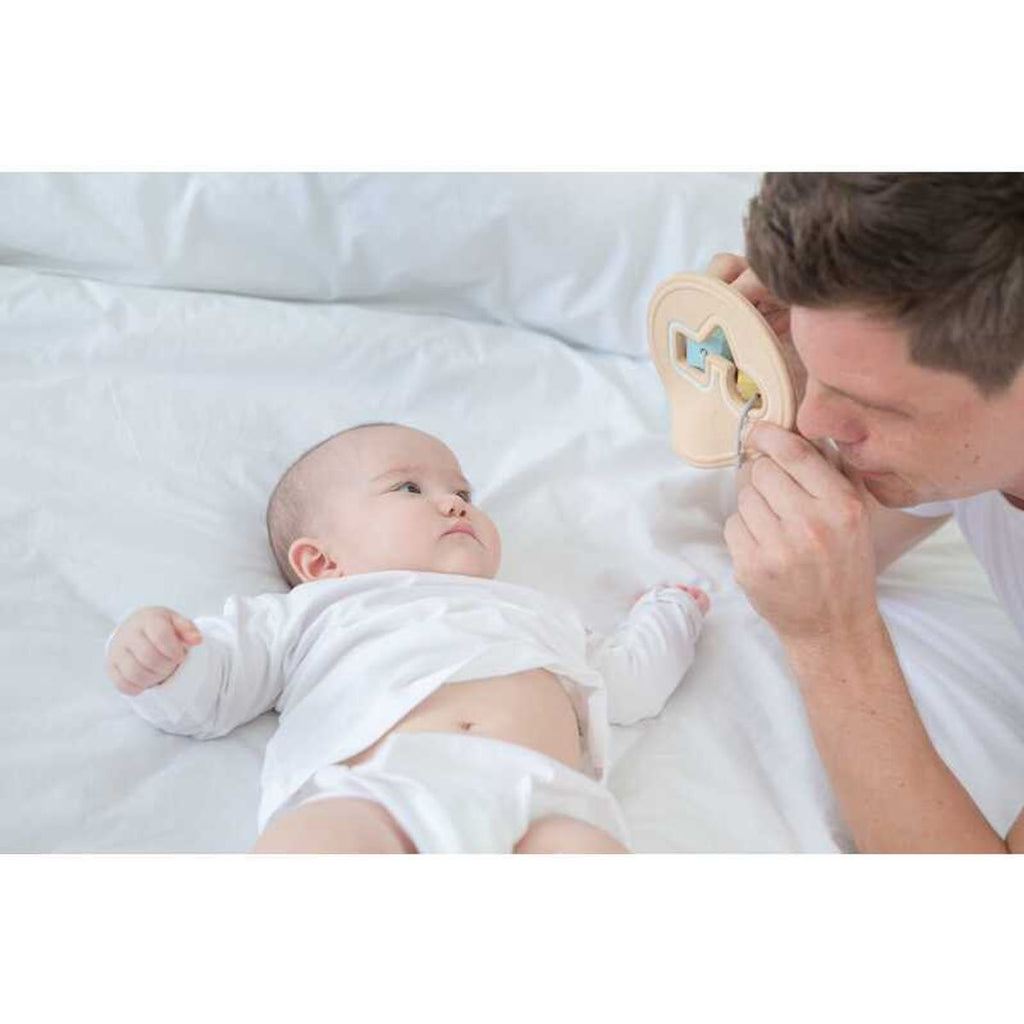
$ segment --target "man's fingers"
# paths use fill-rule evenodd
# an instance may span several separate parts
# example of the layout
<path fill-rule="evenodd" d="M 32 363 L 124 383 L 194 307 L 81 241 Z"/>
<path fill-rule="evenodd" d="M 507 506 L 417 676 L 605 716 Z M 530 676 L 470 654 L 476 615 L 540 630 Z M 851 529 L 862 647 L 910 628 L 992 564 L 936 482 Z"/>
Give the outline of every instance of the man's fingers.
<path fill-rule="evenodd" d="M 171 613 L 171 620 L 178 635 L 183 642 L 190 646 L 198 644 L 202 642 L 202 635 L 200 631 L 193 622 L 175 613 Z"/>
<path fill-rule="evenodd" d="M 718 253 L 710 261 L 705 272 L 731 286 L 759 309 L 774 311 L 785 308 L 774 298 L 751 268 L 745 258 L 733 253 Z"/>
<path fill-rule="evenodd" d="M 722 252 L 714 255 L 706 267 L 705 273 L 718 278 L 727 284 L 731 284 L 747 270 L 748 266 L 746 259 L 736 254 Z"/>
<path fill-rule="evenodd" d="M 738 513 L 750 534 L 759 545 L 769 543 L 778 536 L 781 524 L 779 518 L 768 502 L 755 486 L 751 484 L 741 490 L 737 499 Z"/>
<path fill-rule="evenodd" d="M 748 268 L 731 283 L 733 288 L 737 291 L 760 311 L 765 316 L 785 308 L 778 303 L 753 271 Z"/>
<path fill-rule="evenodd" d="M 802 487 L 778 464 L 769 457 L 760 457 L 753 461 L 748 485 L 761 495 L 775 516 L 784 524 L 791 518 L 805 512 L 812 496 Z"/>
<path fill-rule="evenodd" d="M 751 303 L 768 321 L 777 335 L 788 334 L 788 324 L 789 308 L 774 296 L 750 267 L 746 259 L 734 253 L 718 253 L 710 261 L 705 271 L 708 275 L 716 277 L 732 287 Z"/>
<path fill-rule="evenodd" d="M 724 538 L 730 554 L 735 582 L 746 592 L 750 583 L 758 560 L 759 546 L 738 512 L 727 518 L 724 531 Z"/>
<path fill-rule="evenodd" d="M 815 497 L 824 497 L 852 487 L 842 474 L 833 468 L 824 457 L 809 441 L 794 433 L 770 423 L 757 422 L 747 435 L 745 442 L 749 448 L 768 456 L 790 476 L 804 491 Z"/>
<path fill-rule="evenodd" d="M 730 553 L 734 568 L 747 563 L 757 547 L 757 543 L 745 524 L 741 515 L 737 513 L 730 516 L 726 521 L 724 532 L 724 538 Z"/>

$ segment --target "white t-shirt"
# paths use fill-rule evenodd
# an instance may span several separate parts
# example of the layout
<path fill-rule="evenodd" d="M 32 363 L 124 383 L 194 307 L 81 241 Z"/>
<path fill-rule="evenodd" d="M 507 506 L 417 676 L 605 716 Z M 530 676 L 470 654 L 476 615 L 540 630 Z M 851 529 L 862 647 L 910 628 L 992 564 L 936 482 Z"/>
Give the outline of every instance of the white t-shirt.
<path fill-rule="evenodd" d="M 605 775 L 609 721 L 624 724 L 657 715 L 691 663 L 704 616 L 687 593 L 668 586 L 656 587 L 635 604 L 623 624 L 606 638 L 592 635 L 569 604 L 522 586 L 468 576 L 408 571 L 389 571 L 303 584 L 288 592 L 229 598 L 222 616 L 196 617 L 203 639 L 167 681 L 127 700 L 140 716 L 164 731 L 205 738 L 220 736 L 272 708 L 280 713 L 279 726 L 265 750 L 259 828 L 320 768 L 347 759 L 371 745 L 443 684 L 545 668 L 557 676 L 574 699 L 594 775 Z"/>
<path fill-rule="evenodd" d="M 936 517 L 952 514 L 969 545 L 986 570 L 995 594 L 1020 633 L 1024 638 L 1024 509 L 1016 508 L 1000 491 L 990 491 L 964 499 L 922 505 L 904 510 L 917 516 Z"/>

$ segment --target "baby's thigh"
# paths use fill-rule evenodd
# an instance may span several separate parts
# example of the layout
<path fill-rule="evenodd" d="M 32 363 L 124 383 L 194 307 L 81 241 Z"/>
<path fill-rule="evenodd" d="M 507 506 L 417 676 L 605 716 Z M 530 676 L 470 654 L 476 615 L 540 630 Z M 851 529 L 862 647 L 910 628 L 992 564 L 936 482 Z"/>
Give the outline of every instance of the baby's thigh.
<path fill-rule="evenodd" d="M 326 797 L 311 801 L 277 816 L 260 836 L 253 849 L 253 853 L 415 853 L 416 849 L 391 815 L 377 803 L 365 799 L 342 797 Z"/>
<path fill-rule="evenodd" d="M 567 816 L 552 816 L 535 821 L 516 845 L 514 852 L 524 854 L 561 853 L 586 854 L 590 853 L 613 854 L 630 853 L 628 849 L 606 832 L 595 826 Z"/>

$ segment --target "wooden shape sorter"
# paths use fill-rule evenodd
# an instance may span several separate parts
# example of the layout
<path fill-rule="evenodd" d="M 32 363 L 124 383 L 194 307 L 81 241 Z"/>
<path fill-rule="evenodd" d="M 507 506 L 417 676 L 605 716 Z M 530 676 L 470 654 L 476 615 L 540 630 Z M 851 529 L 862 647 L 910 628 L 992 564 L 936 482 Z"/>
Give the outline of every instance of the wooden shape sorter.
<path fill-rule="evenodd" d="M 791 430 L 796 413 L 792 382 L 771 328 L 753 305 L 736 290 L 717 278 L 699 274 L 678 273 L 659 283 L 648 305 L 647 329 L 650 353 L 666 391 L 670 404 L 672 450 L 694 466 L 710 468 L 730 465 L 739 461 L 741 435 L 748 422 L 767 421 Z"/>

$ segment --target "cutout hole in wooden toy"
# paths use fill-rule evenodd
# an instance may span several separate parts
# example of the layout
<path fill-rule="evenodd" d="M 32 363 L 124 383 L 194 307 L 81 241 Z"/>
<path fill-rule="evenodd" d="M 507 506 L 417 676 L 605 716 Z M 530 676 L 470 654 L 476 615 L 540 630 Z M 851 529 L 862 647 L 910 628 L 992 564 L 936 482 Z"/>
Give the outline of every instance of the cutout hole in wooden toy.
<path fill-rule="evenodd" d="M 669 324 L 669 353 L 671 361 L 679 373 L 685 369 L 703 379 L 708 376 L 707 357 L 713 354 L 730 362 L 732 358 L 726 335 L 721 326 L 716 326 L 702 338 L 678 323 Z"/>
<path fill-rule="evenodd" d="M 737 367 L 734 367 L 734 371 L 730 378 L 730 389 L 738 400 L 744 404 L 754 399 L 749 411 L 757 411 L 764 406 L 763 394 L 756 381 Z"/>
<path fill-rule="evenodd" d="M 679 328 L 670 329 L 669 334 L 669 351 L 672 364 L 678 371 L 686 362 L 686 358 L 687 338 Z"/>

